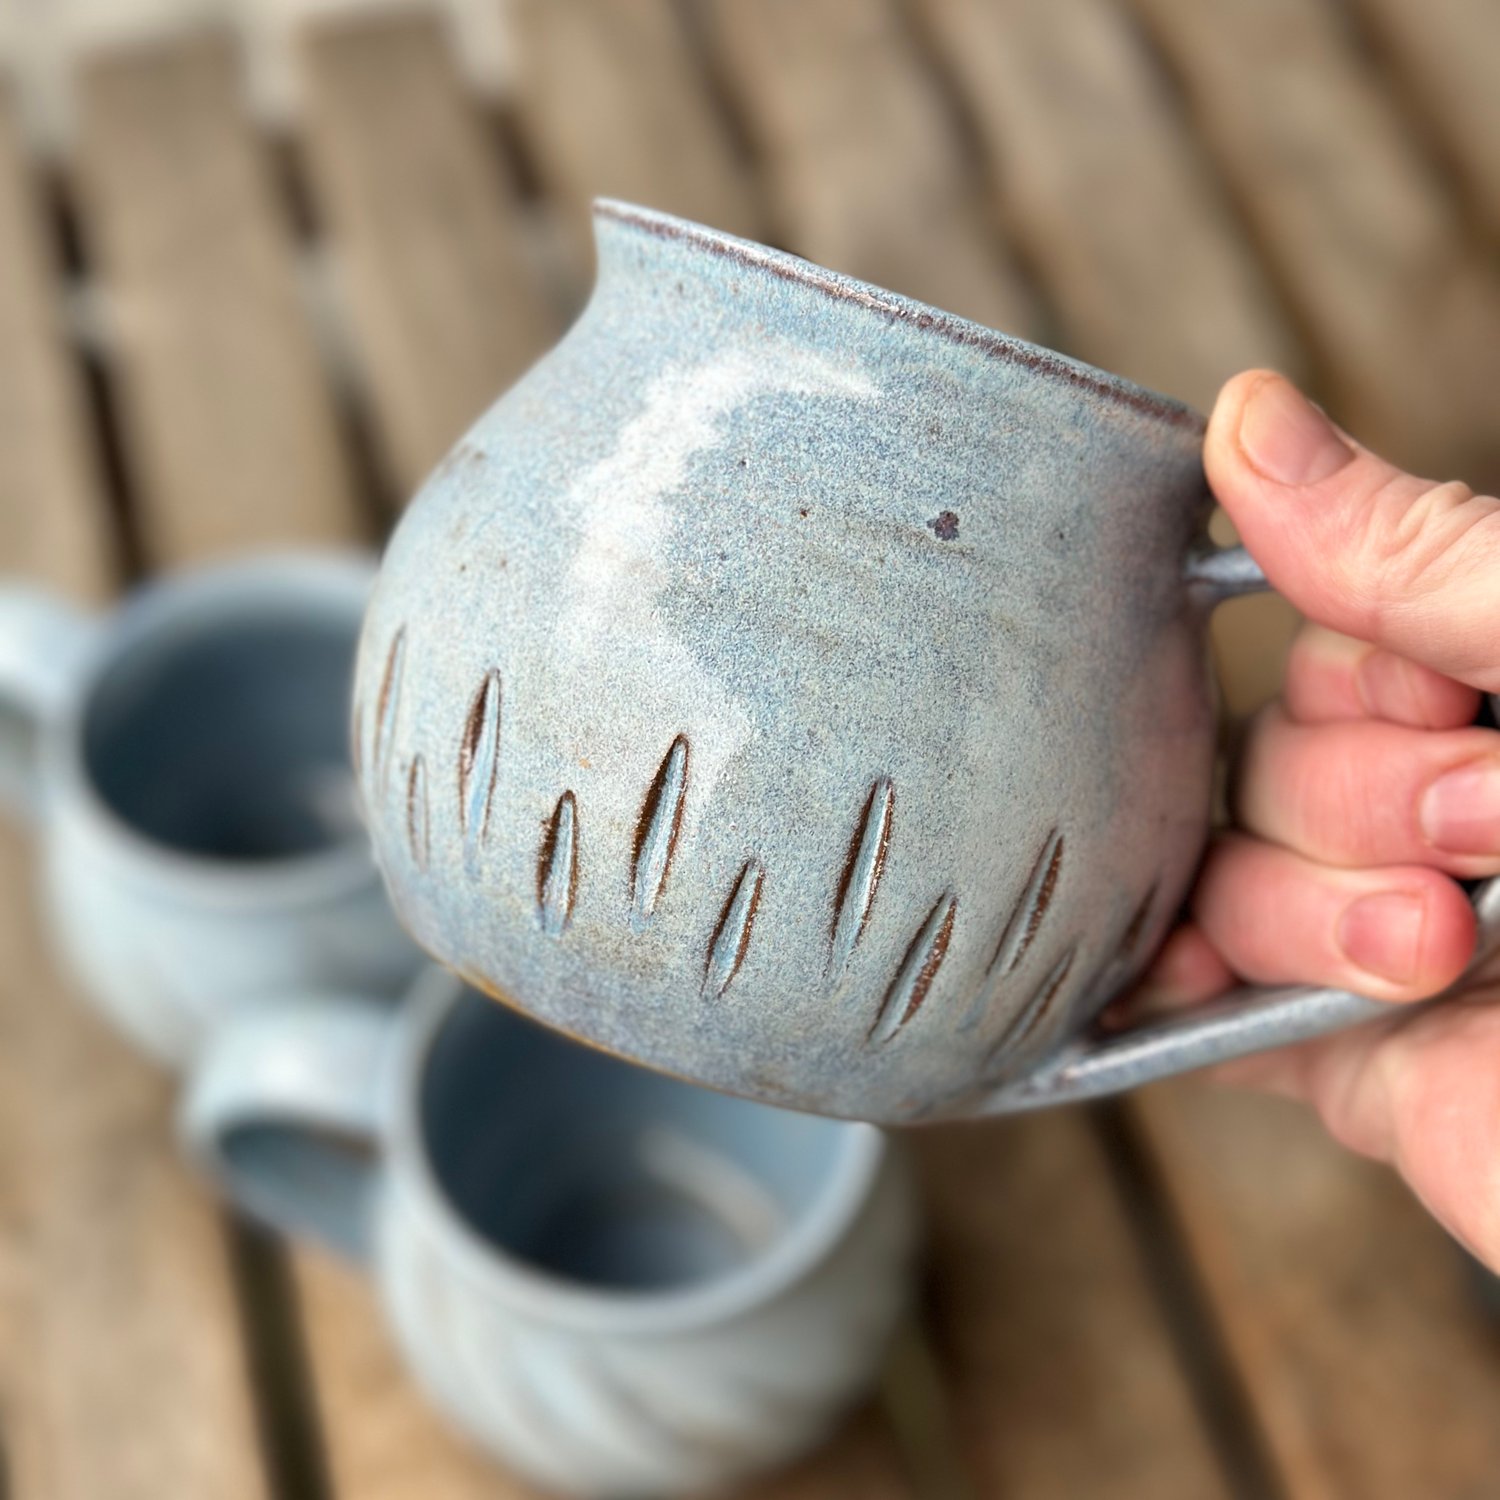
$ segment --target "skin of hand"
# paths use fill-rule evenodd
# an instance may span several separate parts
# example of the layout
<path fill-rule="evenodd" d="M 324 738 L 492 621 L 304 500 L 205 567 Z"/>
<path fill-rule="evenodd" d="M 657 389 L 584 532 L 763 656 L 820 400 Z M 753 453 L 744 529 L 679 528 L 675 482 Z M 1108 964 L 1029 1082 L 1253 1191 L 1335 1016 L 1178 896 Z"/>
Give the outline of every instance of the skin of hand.
<path fill-rule="evenodd" d="M 1500 732 L 1473 725 L 1483 694 L 1500 692 L 1500 501 L 1455 482 L 1438 483 L 1404 474 L 1346 436 L 1280 375 L 1255 370 L 1231 379 L 1219 396 L 1205 438 L 1205 464 L 1210 485 L 1271 581 L 1308 619 L 1289 657 L 1283 695 L 1250 725 L 1232 788 L 1235 825 L 1211 842 L 1185 921 L 1161 951 L 1133 1004 L 1156 1008 L 1204 1000 L 1240 980 L 1335 985 L 1394 1002 L 1390 1019 L 1220 1069 L 1221 1077 L 1291 1095 L 1314 1106 L 1334 1138 L 1358 1152 L 1393 1164 L 1437 1219 L 1481 1260 L 1500 1271 L 1500 1003 L 1500 981 L 1478 984 L 1444 1006 L 1403 1014 L 1401 1003 L 1433 995 L 1458 978 L 1474 952 L 1475 916 L 1456 878 L 1500 874 Z"/>

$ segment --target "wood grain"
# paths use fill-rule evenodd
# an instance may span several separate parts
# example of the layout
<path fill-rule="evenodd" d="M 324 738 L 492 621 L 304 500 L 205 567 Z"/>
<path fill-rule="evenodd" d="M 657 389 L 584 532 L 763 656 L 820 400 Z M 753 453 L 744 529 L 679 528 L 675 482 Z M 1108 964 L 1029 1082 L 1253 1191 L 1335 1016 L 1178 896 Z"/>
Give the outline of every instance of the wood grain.
<path fill-rule="evenodd" d="M 1103 1155 L 1082 1114 L 1071 1112 L 931 1130 L 916 1136 L 931 1213 L 931 1295 L 937 1347 L 948 1369 L 958 1435 L 978 1496 L 1023 1495 L 1029 1500 L 1135 1500 L 1200 1500 L 1229 1495 L 1147 1285 Z"/>
<path fill-rule="evenodd" d="M 1459 212 L 1394 103 L 1389 85 L 1349 34 L 1336 7 L 1321 0 L 1225 0 L 1208 7 L 1195 0 L 1133 0 L 1182 82 L 1195 116 L 1300 321 L 1314 338 L 1331 410 L 1360 438 L 1416 472 L 1461 476 L 1481 486 L 1500 478 L 1500 432 L 1494 420 L 1494 391 L 1500 387 L 1500 281 L 1488 250 L 1471 239 Z"/>
<path fill-rule="evenodd" d="M 156 1500 L 169 1495 L 210 1495 L 223 1500 L 258 1500 L 265 1492 L 219 1223 L 172 1150 L 168 1083 L 86 1012 L 43 947 L 43 920 L 34 900 L 35 855 L 15 833 L 0 838 L 0 1126 L 0 1419 L 7 1492 L 22 1500 Z M 89 458 L 93 435 L 84 424 L 78 381 L 60 335 L 58 275 L 49 258 L 41 204 L 22 170 L 15 119 L 7 96 L 0 94 L 0 496 L 0 538 L 6 573 L 20 573 L 84 599 L 102 599 L 110 588 L 104 505 Z"/>
<path fill-rule="evenodd" d="M 1305 374 L 1303 354 L 1217 180 L 1130 17 L 1112 0 L 923 0 L 922 13 L 979 129 L 995 190 L 1006 204 L 1008 221 L 1056 305 L 1066 348 L 1086 360 L 1204 407 L 1229 375 L 1251 366 L 1273 366 L 1297 378 Z"/>
<path fill-rule="evenodd" d="M 194 391 L 182 421 L 172 417 L 185 394 L 178 380 L 155 377 L 151 366 L 123 356 L 120 371 L 126 457 L 139 477 L 138 503 L 155 542 L 153 558 L 167 568 L 199 562 L 232 540 L 243 546 L 250 538 L 215 521 L 234 498 L 215 482 L 222 456 L 201 439 L 201 431 L 230 433 L 244 450 L 276 454 L 337 451 L 338 435 L 323 365 L 303 307 L 293 299 L 280 309 L 288 320 L 274 330 L 280 377 L 291 392 L 323 391 L 323 398 L 303 407 L 263 383 L 262 349 L 229 343 L 216 350 L 213 376 Z M 294 1260 L 318 1410 L 335 1494 L 343 1500 L 399 1500 L 402 1496 L 521 1497 L 531 1493 L 479 1461 L 442 1428 L 412 1387 L 383 1334 L 381 1314 L 368 1284 L 304 1251 Z M 170 140 L 199 126 L 209 93 L 220 121 L 236 120 L 235 139 L 247 130 L 233 78 L 219 49 L 194 40 L 164 54 L 117 57 L 89 79 L 109 78 L 114 109 L 123 95 L 151 115 L 151 140 Z M 162 277 L 149 287 L 153 316 L 164 329 L 186 329 L 199 312 L 205 288 L 240 306 L 253 307 L 265 292 L 266 260 L 244 255 L 237 244 L 212 234 L 188 240 L 199 261 L 191 275 Z M 295 505 L 263 519 L 260 527 L 279 542 L 297 545 L 357 541 L 362 529 L 344 468 L 328 465 L 303 474 Z M 269 193 L 246 193 L 233 207 L 233 234 L 261 247 L 287 243 L 281 204 Z M 165 245 L 181 225 L 182 205 L 166 193 L 129 206 L 130 234 L 142 243 Z M 115 195 L 90 194 L 84 202 L 84 231 L 91 244 L 112 234 L 97 218 L 121 211 Z M 164 77 L 170 82 L 157 93 L 147 80 Z M 207 1485 L 176 1493 L 216 1495 Z M 142 1316 L 162 1317 L 158 1299 Z M 232 1321 L 227 1311 L 216 1320 L 221 1332 Z"/>
<path fill-rule="evenodd" d="M 1030 335 L 1040 330 L 1037 307 L 995 237 L 946 100 L 915 51 L 896 6 L 888 0 L 711 0 L 704 8 L 706 37 L 757 151 L 771 198 L 772 223 L 791 249 L 820 263 L 1015 334 Z"/>
<path fill-rule="evenodd" d="M 1363 1500 L 1406 1500 L 1417 1495 L 1463 1500 L 1489 1494 L 1500 1471 L 1500 1354 L 1493 1326 L 1482 1317 L 1458 1251 L 1389 1170 L 1354 1158 L 1330 1141 L 1310 1114 L 1283 1100 L 1238 1093 L 1190 1080 L 1146 1091 L 1140 1107 L 1194 1253 L 1261 1423 L 1295 1500 L 1356 1496 Z"/>
<path fill-rule="evenodd" d="M 558 330 L 558 318 L 526 248 L 518 207 L 493 133 L 463 88 L 443 37 L 431 17 L 401 16 L 327 24 L 308 33 L 302 54 L 307 76 L 307 166 L 319 213 L 325 222 L 356 361 L 355 376 L 376 419 L 374 438 L 403 500 L 474 419 L 537 358 Z"/>
<path fill-rule="evenodd" d="M 291 231 L 273 182 L 263 142 L 256 137 L 240 99 L 235 56 L 223 36 L 196 33 L 179 40 L 95 55 L 80 77 L 76 171 L 86 244 L 100 277 L 133 485 L 139 493 L 139 530 L 147 557 L 204 556 L 271 544 L 292 536 L 322 541 L 344 536 L 356 523 L 354 491 L 333 401 L 301 299 Z"/>
<path fill-rule="evenodd" d="M 327 1445 L 331 1488 L 339 1500 L 538 1500 L 541 1496 L 452 1432 L 414 1391 L 365 1275 L 310 1249 L 296 1256 L 296 1275 L 307 1327 Z"/>
<path fill-rule="evenodd" d="M 1500 231 L 1500 89 L 1496 85 L 1500 62 L 1500 19 L 1491 0 L 1426 0 L 1418 7 L 1400 0 L 1359 0 L 1358 8 L 1381 43 L 1387 65 L 1399 74 L 1435 131 L 1464 182 L 1470 205 L 1494 233 Z"/>
<path fill-rule="evenodd" d="M 562 203 L 576 235 L 586 235 L 586 206 L 595 195 L 613 196 L 688 217 L 736 234 L 757 235 L 763 212 L 749 174 L 681 24 L 674 0 L 506 0 L 506 12 L 516 52 L 516 104 L 525 136 L 550 197 Z"/>

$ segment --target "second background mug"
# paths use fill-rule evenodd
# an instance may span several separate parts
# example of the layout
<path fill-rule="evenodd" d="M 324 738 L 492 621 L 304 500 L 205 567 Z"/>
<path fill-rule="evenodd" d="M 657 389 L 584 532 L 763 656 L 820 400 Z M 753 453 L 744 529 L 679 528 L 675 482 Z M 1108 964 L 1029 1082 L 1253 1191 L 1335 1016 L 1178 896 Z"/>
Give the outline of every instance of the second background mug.
<path fill-rule="evenodd" d="M 188 1147 L 241 1204 L 275 1226 L 370 1261 L 389 1320 L 414 1375 L 438 1408 L 488 1450 L 546 1486 L 584 1495 L 669 1494 L 727 1484 L 807 1451 L 873 1382 L 906 1301 L 915 1232 L 913 1196 L 904 1157 L 878 1128 L 780 1111 L 648 1073 L 544 1030 L 433 968 L 402 1011 L 318 993 L 249 1011 L 218 1031 L 195 1070 L 181 1117 Z"/>

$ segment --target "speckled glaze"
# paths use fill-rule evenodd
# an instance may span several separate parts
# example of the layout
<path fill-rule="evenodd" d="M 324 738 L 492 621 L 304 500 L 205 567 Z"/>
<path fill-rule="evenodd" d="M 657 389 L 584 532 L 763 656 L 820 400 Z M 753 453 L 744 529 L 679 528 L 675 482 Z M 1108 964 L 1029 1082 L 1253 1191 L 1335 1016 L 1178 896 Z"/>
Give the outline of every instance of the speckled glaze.
<path fill-rule="evenodd" d="M 35 826 L 41 847 L 45 903 L 52 935 L 86 995 L 138 1046 L 164 1063 L 183 1065 L 224 1016 L 266 992 L 301 983 L 346 984 L 397 995 L 420 965 L 422 956 L 394 920 L 355 810 L 350 768 L 337 729 L 352 663 L 354 637 L 373 574 L 372 558 L 310 554 L 258 559 L 177 574 L 138 593 L 109 618 L 88 617 L 58 598 L 26 587 L 0 588 L 0 792 L 12 811 Z M 274 841 L 277 829 L 316 818 L 301 797 L 323 800 L 332 826 L 305 850 L 281 857 L 214 855 L 203 845 L 231 835 Z M 217 689 L 260 707 L 229 746 L 215 728 Z M 297 632 L 306 627 L 306 648 L 258 654 L 247 631 Z M 123 809 L 104 783 L 142 778 L 128 796 L 142 820 Z M 313 721 L 324 742 L 303 756 L 296 746 Z M 243 758 L 228 767 L 210 764 L 215 749 Z M 194 687 L 181 682 L 181 663 L 193 660 Z M 279 769 L 261 783 L 254 768 L 269 764 Z"/>
<path fill-rule="evenodd" d="M 422 489 L 386 553 L 362 639 L 354 729 L 377 854 L 402 917 L 428 950 L 492 993 L 567 1031 L 649 1065 L 773 1103 L 890 1123 L 1017 1106 L 1014 1085 L 1060 1052 L 1142 968 L 1178 910 L 1206 835 L 1215 733 L 1204 624 L 1214 602 L 1264 582 L 1243 553 L 1215 553 L 1206 541 L 1201 417 L 1180 405 L 1087 367 L 767 249 L 648 211 L 605 202 L 595 209 L 600 273 L 591 303 L 567 337 L 476 424 Z M 1296 1008 L 1261 1027 L 1256 1046 L 1286 1040 L 1313 1012 Z M 1155 1072 L 1209 1060 L 1176 1040 L 1151 1060 Z M 1117 1068 L 1094 1092 L 1137 1081 Z"/>
<path fill-rule="evenodd" d="M 814 1445 L 872 1382 L 908 1294 L 915 1225 L 909 1172 L 899 1151 L 875 1128 L 776 1111 L 650 1075 L 535 1027 L 434 969 L 399 1015 L 352 999 L 317 994 L 241 1016 L 217 1034 L 196 1067 L 181 1115 L 187 1146 L 242 1204 L 276 1226 L 370 1260 L 390 1325 L 415 1376 L 439 1410 L 491 1453 L 549 1489 L 601 1497 L 701 1493 L 785 1461 Z M 716 1226 L 707 1256 L 699 1236 L 705 1217 Z"/>

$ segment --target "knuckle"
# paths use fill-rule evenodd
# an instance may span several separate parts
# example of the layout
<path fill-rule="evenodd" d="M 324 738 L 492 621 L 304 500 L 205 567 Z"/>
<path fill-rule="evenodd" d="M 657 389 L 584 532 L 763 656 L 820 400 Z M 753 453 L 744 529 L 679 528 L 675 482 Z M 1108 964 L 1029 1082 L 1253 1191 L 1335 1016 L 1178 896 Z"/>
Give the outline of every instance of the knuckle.
<path fill-rule="evenodd" d="M 1399 474 L 1386 482 L 1372 497 L 1361 534 L 1349 552 L 1346 578 L 1378 619 L 1429 595 L 1452 579 L 1477 544 L 1486 549 L 1500 544 L 1500 501 L 1477 493 L 1460 480 L 1430 483 Z"/>

